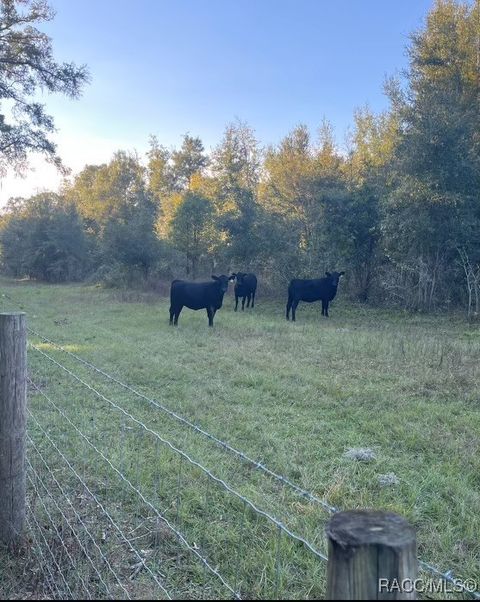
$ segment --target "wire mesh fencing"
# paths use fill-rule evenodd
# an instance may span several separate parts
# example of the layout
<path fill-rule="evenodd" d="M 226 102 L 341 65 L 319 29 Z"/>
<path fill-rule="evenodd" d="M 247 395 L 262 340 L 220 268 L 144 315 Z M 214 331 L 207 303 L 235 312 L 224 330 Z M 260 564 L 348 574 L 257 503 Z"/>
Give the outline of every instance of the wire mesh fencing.
<path fill-rule="evenodd" d="M 102 393 L 36 345 L 31 345 L 31 350 L 53 365 L 56 379 L 60 370 L 70 378 L 69 389 L 75 388 L 75 395 L 46 393 L 41 387 L 46 378 L 38 373 L 29 378 L 30 389 L 28 478 L 30 483 L 30 525 L 40 533 L 35 545 L 44 566 L 49 568 L 45 583 L 53 582 L 63 596 L 85 595 L 86 588 L 93 597 L 136 597 L 275 598 L 318 598 L 323 591 L 325 554 L 315 541 L 308 540 L 233 487 L 183 450 L 183 441 L 171 442 L 140 420 L 127 408 Z M 321 526 L 319 539 L 323 547 L 323 535 Z"/>

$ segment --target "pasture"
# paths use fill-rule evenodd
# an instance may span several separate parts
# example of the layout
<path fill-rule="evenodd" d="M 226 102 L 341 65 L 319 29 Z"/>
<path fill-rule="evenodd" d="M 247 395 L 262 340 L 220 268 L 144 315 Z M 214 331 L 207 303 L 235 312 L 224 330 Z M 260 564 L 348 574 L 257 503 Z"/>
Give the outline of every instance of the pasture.
<path fill-rule="evenodd" d="M 88 548 L 88 536 L 72 537 L 71 530 L 50 528 L 45 540 L 30 544 L 42 550 L 43 574 L 33 573 L 30 550 L 22 550 L 27 568 L 21 579 L 24 593 L 81 594 L 83 587 L 95 581 L 99 597 L 107 596 L 91 565 L 101 566 L 104 553 L 131 597 L 159 596 L 148 571 L 131 556 L 140 553 L 154 574 L 158 568 L 165 588 L 178 597 L 206 597 L 227 595 L 219 574 L 243 597 L 315 598 L 324 595 L 325 565 L 298 541 L 294 541 L 235 496 L 210 481 L 209 475 L 177 454 L 164 441 L 171 443 L 239 494 L 325 554 L 324 526 L 330 515 L 325 509 L 146 401 L 159 403 L 336 508 L 382 508 L 405 515 L 417 529 L 419 558 L 458 577 L 480 579 L 480 331 L 458 315 L 416 315 L 345 304 L 341 289 L 327 320 L 320 315 L 321 303 L 299 305 L 296 324 L 285 320 L 286 294 L 276 302 L 262 298 L 260 283 L 255 310 L 235 313 L 232 284 L 210 329 L 205 311 L 183 311 L 178 328 L 168 326 L 169 299 L 130 291 L 118 291 L 83 285 L 51 286 L 0 279 L 0 311 L 25 309 L 29 327 L 143 394 L 143 399 L 30 332 L 29 368 L 30 384 L 29 452 L 31 460 L 30 503 L 43 515 L 59 513 L 51 488 L 58 479 L 72 505 L 89 525 L 99 546 L 89 546 L 94 563 L 78 560 L 75 575 L 65 567 L 64 578 L 52 586 L 67 548 L 73 556 L 77 538 Z M 121 542 L 97 505 L 75 485 L 66 457 L 129 540 Z M 15 570 L 4 562 L 0 572 L 0 594 L 5 598 L 19 587 Z M 194 552 L 184 547 L 159 521 L 152 508 L 158 508 L 185 537 Z M 375 458 L 369 463 L 350 458 L 347 452 L 358 447 L 371 449 Z M 60 523 L 77 521 L 78 516 L 66 503 Z M 59 550 L 56 565 L 47 553 L 54 541 Z M 123 597 L 121 585 L 111 585 L 111 596 Z M 195 557 L 195 550 L 209 559 L 209 568 Z M 97 568 L 104 580 L 109 569 Z M 102 462 L 99 452 L 107 456 L 111 464 Z M 384 484 L 392 472 L 394 484 Z M 50 438 L 63 453 L 60 457 Z"/>

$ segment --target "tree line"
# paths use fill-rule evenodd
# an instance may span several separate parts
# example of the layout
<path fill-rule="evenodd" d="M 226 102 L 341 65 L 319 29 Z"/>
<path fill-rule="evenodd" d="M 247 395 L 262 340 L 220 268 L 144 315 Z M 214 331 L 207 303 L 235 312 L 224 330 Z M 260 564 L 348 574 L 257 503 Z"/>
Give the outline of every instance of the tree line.
<path fill-rule="evenodd" d="M 11 199 L 0 218 L 1 265 L 4 273 L 55 282 L 91 279 L 113 286 L 150 285 L 166 278 L 185 277 L 194 279 L 216 271 L 256 271 L 265 288 L 282 289 L 292 277 L 316 277 L 331 269 L 345 270 L 348 294 L 355 299 L 421 310 L 461 306 L 472 316 L 480 312 L 480 0 L 465 4 L 449 0 L 437 0 L 422 28 L 412 34 L 407 48 L 410 63 L 404 74 L 385 83 L 390 109 L 377 115 L 365 107 L 355 112 L 346 150 L 337 147 L 331 126 L 325 119 L 316 133 L 300 124 L 277 144 L 263 149 L 248 124 L 238 121 L 228 125 L 219 144 L 208 154 L 200 138 L 186 133 L 179 148 L 167 149 L 152 135 L 146 157 L 119 150 L 106 165 L 88 165 L 57 193 L 44 193 L 28 199 Z"/>

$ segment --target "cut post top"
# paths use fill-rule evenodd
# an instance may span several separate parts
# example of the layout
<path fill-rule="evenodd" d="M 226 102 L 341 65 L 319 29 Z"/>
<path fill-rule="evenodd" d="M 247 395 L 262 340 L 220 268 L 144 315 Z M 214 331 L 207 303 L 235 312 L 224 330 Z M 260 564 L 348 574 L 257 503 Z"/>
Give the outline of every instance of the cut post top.
<path fill-rule="evenodd" d="M 402 546 L 415 539 L 415 530 L 406 519 L 394 513 L 371 510 L 355 510 L 336 513 L 329 522 L 326 530 L 328 536 L 342 546 L 384 545 L 389 547 Z"/>

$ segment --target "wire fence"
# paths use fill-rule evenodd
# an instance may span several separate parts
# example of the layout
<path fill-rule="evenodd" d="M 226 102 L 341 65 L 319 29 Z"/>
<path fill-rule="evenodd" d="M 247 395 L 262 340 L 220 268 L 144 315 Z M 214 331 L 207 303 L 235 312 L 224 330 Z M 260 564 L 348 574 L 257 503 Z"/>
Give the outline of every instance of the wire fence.
<path fill-rule="evenodd" d="M 27 329 L 37 342 L 30 340 L 29 419 L 27 470 L 28 484 L 28 525 L 34 554 L 41 572 L 37 584 L 46 596 L 57 598 L 149 598 L 314 599 L 324 595 L 326 551 L 324 537 L 324 523 L 337 509 L 327 502 L 147 395 L 31 328 Z M 425 562 L 420 562 L 421 569 L 447 582 L 459 586 L 451 571 L 443 571 Z M 152 424 L 152 408 L 177 423 L 177 429 Z M 206 462 L 198 460 L 205 448 L 191 437 L 191 432 L 217 449 Z M 269 495 L 258 496 L 257 484 L 261 482 Z M 218 461 L 218 453 L 227 454 L 232 463 Z M 465 589 L 464 593 L 480 600 L 480 594 Z M 302 513 L 292 512 L 298 502 L 302 500 Z"/>
<path fill-rule="evenodd" d="M 134 514 L 144 521 L 150 516 L 189 553 L 192 561 L 199 561 L 216 595 L 235 597 L 268 597 L 272 589 L 280 595 L 280 586 L 285 576 L 281 559 L 288 549 L 290 584 L 297 581 L 293 574 L 303 574 L 309 564 L 326 560 L 326 555 L 311 542 L 295 533 L 279 520 L 258 506 L 208 469 L 134 416 L 126 409 L 93 387 L 76 374 L 34 344 L 30 344 L 30 348 L 69 376 L 76 385 L 84 387 L 88 393 L 82 400 L 82 412 L 69 404 L 68 399 L 53 400 L 31 378 L 32 398 L 41 402 L 41 420 L 37 417 L 40 412 L 40 403 L 37 412 L 31 411 L 31 425 L 49 445 L 48 453 L 59 457 L 119 534 L 119 528 L 109 509 L 119 495 L 126 494 L 128 505 L 123 498 L 120 513 L 133 504 L 136 508 Z M 71 453 L 80 453 L 84 474 L 94 471 L 95 483 L 89 486 L 82 473 L 62 450 L 59 442 L 67 445 Z M 299 594 L 299 586 L 297 582 L 289 595 Z M 262 574 L 256 576 L 254 567 L 263 566 Z M 319 583 L 308 582 L 308 589 L 317 588 Z M 109 490 L 114 496 L 106 509 Z M 100 487 L 105 499 L 94 493 Z M 145 561 L 137 551 L 136 555 L 139 562 Z M 244 570 L 247 559 L 252 569 Z M 242 558 L 241 550 L 249 555 L 248 559 Z M 206 512 L 210 517 L 209 522 L 204 519 Z M 124 535 L 123 540 L 126 545 L 129 539 Z"/>

